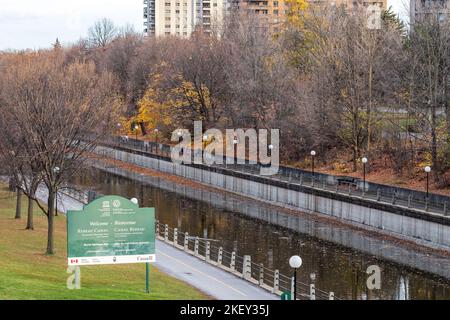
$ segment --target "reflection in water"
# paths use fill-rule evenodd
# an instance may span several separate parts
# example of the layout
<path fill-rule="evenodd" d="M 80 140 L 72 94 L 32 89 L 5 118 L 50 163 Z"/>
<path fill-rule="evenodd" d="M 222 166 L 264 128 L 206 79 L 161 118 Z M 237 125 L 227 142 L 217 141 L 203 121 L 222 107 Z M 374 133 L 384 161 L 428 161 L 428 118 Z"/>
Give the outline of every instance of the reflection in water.
<path fill-rule="evenodd" d="M 307 223 L 310 227 L 313 235 L 278 226 L 279 222 L 273 223 L 270 217 L 262 220 L 234 211 L 203 201 L 194 200 L 188 197 L 105 172 L 94 169 L 78 177 L 75 183 L 85 186 L 94 187 L 103 194 L 115 194 L 130 198 L 139 195 L 142 205 L 156 208 L 157 219 L 162 223 L 199 237 L 218 240 L 225 250 L 235 251 L 240 255 L 251 255 L 254 263 L 266 266 L 271 269 L 279 269 L 281 273 L 289 276 L 292 272 L 287 262 L 292 255 L 299 254 L 304 261 L 299 273 L 300 281 L 307 283 L 315 282 L 317 288 L 334 292 L 337 297 L 348 299 L 410 299 L 450 299 L 450 281 L 397 264 L 392 263 L 368 254 L 323 240 L 315 235 L 339 233 L 339 237 L 352 237 L 352 231 L 342 230 L 300 217 L 297 222 L 299 226 Z M 371 264 L 381 266 L 382 274 L 381 290 L 369 291 L 366 286 L 367 276 L 366 271 Z M 246 203 L 236 202 L 237 207 L 244 207 Z M 386 249 L 396 246 L 385 242 Z M 316 274 L 313 281 L 310 277 L 311 273 Z M 209 198 L 214 198 L 214 192 Z M 413 251 L 408 255 L 415 255 Z M 344 238 L 343 243 L 347 243 Z"/>
<path fill-rule="evenodd" d="M 399 285 L 397 297 L 396 296 L 397 300 L 409 300 L 409 281 L 408 277 L 404 277 L 402 274 L 399 279 Z"/>

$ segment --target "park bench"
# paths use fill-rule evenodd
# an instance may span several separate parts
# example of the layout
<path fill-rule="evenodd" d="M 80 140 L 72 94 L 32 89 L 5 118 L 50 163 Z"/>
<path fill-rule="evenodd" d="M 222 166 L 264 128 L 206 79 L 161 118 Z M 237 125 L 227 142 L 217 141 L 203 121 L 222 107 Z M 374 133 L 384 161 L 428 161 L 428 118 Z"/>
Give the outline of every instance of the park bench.
<path fill-rule="evenodd" d="M 337 180 L 338 186 L 345 186 L 352 187 L 355 189 L 357 188 L 359 179 L 352 177 L 347 177 L 343 176 L 345 177 L 338 177 Z"/>

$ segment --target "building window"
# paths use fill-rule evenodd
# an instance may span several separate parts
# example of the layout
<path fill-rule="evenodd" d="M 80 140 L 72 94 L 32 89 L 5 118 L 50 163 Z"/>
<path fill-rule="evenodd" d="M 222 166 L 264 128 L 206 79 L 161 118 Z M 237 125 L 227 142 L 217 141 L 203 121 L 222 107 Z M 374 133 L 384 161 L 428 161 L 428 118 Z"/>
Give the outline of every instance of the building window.
<path fill-rule="evenodd" d="M 165 6 L 167 7 L 168 5 L 170 8 L 171 3 L 169 2 L 165 2 Z"/>

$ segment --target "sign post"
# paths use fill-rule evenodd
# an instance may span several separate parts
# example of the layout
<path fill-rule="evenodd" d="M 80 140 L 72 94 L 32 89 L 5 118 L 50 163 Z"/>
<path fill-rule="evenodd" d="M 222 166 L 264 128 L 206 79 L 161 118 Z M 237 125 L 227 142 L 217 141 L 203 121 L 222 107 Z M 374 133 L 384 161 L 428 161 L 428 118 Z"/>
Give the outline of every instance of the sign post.
<path fill-rule="evenodd" d="M 150 293 L 149 284 L 150 267 L 150 263 L 146 263 L 146 293 Z"/>
<path fill-rule="evenodd" d="M 67 240 L 68 266 L 98 265 L 113 264 L 146 263 L 146 292 L 149 292 L 149 281 L 150 263 L 156 262 L 155 247 L 155 208 L 141 208 L 136 204 L 127 199 L 116 196 L 105 196 L 90 203 L 81 211 L 67 211 Z"/>

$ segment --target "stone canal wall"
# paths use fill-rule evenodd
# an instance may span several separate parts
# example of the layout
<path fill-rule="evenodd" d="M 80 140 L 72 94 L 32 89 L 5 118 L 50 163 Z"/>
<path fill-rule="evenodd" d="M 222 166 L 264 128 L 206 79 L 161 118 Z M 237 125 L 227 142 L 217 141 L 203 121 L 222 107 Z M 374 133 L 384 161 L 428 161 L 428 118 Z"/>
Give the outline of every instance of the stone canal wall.
<path fill-rule="evenodd" d="M 111 158 L 143 167 L 179 176 L 237 194 L 306 212 L 313 212 L 325 215 L 349 222 L 356 225 L 386 232 L 409 239 L 426 246 L 450 250 L 450 217 L 414 209 L 394 204 L 382 203 L 374 199 L 365 199 L 315 187 L 274 180 L 248 173 L 232 171 L 221 168 L 202 165 L 180 165 L 172 163 L 169 158 L 149 154 L 144 152 L 116 147 L 98 146 L 95 153 Z"/>

